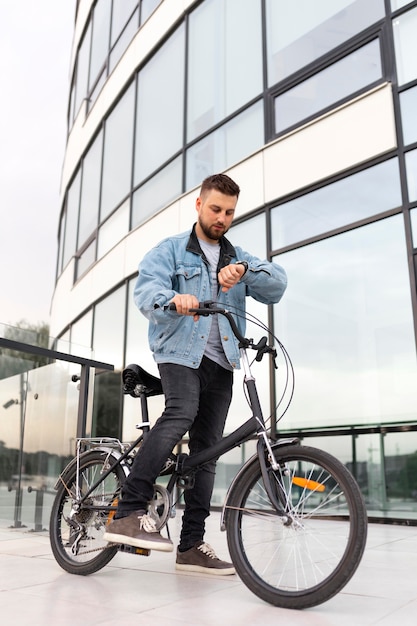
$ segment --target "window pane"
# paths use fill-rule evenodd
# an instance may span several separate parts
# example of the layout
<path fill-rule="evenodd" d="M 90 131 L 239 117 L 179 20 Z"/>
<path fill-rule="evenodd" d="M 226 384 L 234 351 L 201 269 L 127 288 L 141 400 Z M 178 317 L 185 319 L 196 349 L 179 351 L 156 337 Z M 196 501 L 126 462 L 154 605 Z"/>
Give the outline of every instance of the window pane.
<path fill-rule="evenodd" d="M 394 41 L 396 62 L 398 79 L 398 84 L 402 85 L 416 78 L 417 76 L 417 40 L 415 35 L 417 28 L 417 9 L 413 9 L 396 18 L 393 22 Z"/>
<path fill-rule="evenodd" d="M 135 8 L 138 4 L 138 0 L 124 0 L 121 2 L 113 2 L 113 9 L 111 31 L 111 45 L 113 45 L 126 25 L 130 19 Z M 138 27 L 138 20 L 136 23 L 136 30 Z"/>
<path fill-rule="evenodd" d="M 161 2 L 163 0 L 141 0 L 141 25 L 146 21 L 151 14 Z"/>
<path fill-rule="evenodd" d="M 125 236 L 129 231 L 129 216 L 130 200 L 128 199 L 99 229 L 97 258 L 100 259 L 105 254 Z"/>
<path fill-rule="evenodd" d="M 126 296 L 126 287 L 124 284 L 121 288 L 109 295 L 102 301 L 95 306 L 93 339 L 94 359 L 113 364 L 115 368 L 115 372 L 104 372 L 95 376 L 92 436 L 118 436 L 118 428 L 120 408 L 120 372 L 123 366 L 123 351 L 125 328 Z"/>
<path fill-rule="evenodd" d="M 130 281 L 128 286 L 127 309 L 127 324 L 125 364 L 132 363 L 138 363 L 154 376 L 159 376 L 159 371 L 151 352 L 149 348 L 148 335 L 148 321 L 145 316 L 140 313 L 133 300 L 133 292 L 136 282 L 136 277 Z M 123 426 L 122 441 L 131 441 L 135 432 L 135 426 L 138 422 L 138 406 L 137 399 L 128 396 L 124 396 L 123 401 Z M 161 414 L 164 408 L 164 401 L 163 396 L 153 396 L 148 399 L 149 412 L 151 423 L 154 424 L 156 420 Z M 138 264 L 141 256 L 138 253 Z"/>
<path fill-rule="evenodd" d="M 201 183 L 204 178 L 214 172 L 224 170 L 263 146 L 264 142 L 264 128 L 263 103 L 259 102 L 192 146 L 187 152 L 187 176 L 186 189 L 189 189 Z"/>
<path fill-rule="evenodd" d="M 100 182 L 102 151 L 102 133 L 101 131 L 83 161 L 81 198 L 78 243 L 78 248 L 81 247 L 86 240 L 97 226 L 98 221 Z"/>
<path fill-rule="evenodd" d="M 259 94 L 262 90 L 261 2 L 252 0 L 207 0 L 190 15 L 189 26 L 188 77 L 187 128 L 187 141 L 191 140 L 207 130 Z"/>
<path fill-rule="evenodd" d="M 231 227 L 229 235 L 226 236 L 235 244 L 239 246 L 244 250 L 261 259 L 265 259 L 267 255 L 266 246 L 266 237 L 265 214 L 264 213 Z M 237 208 L 237 216 L 239 213 L 239 202 Z"/>
<path fill-rule="evenodd" d="M 114 46 L 110 54 L 109 69 L 110 74 L 124 53 L 128 46 L 130 42 L 133 38 L 138 29 L 138 9 L 130 20 L 117 42 Z"/>
<path fill-rule="evenodd" d="M 398 162 L 396 158 L 389 160 L 319 189 L 273 209 L 271 213 L 272 241 L 272 248 L 277 249 L 360 220 L 402 205 Z"/>
<path fill-rule="evenodd" d="M 417 109 L 417 86 L 399 94 L 399 99 L 400 98 L 401 114 L 403 133 L 404 144 L 406 145 L 417 141 L 417 119 L 415 112 Z"/>
<path fill-rule="evenodd" d="M 75 280 L 81 277 L 94 262 L 96 257 L 95 255 L 96 251 L 96 239 L 94 239 L 82 253 L 77 259 L 76 270 Z"/>
<path fill-rule="evenodd" d="M 132 84 L 108 119 L 105 124 L 104 154 L 101 209 L 100 219 L 102 222 L 124 197 L 130 191 L 131 185 L 132 152 L 134 105 L 134 88 Z"/>
<path fill-rule="evenodd" d="M 138 87 L 138 100 L 136 120 L 135 171 L 135 185 L 139 183 L 173 155 L 182 147 L 183 139 L 184 64 L 184 50 L 185 44 L 184 29 L 182 25 L 155 56 L 139 74 Z"/>
<path fill-rule="evenodd" d="M 94 350 L 94 358 L 100 361 L 109 363 L 114 365 L 116 369 L 121 369 L 123 362 L 124 328 L 125 324 L 125 285 L 108 296 L 102 301 L 95 306 L 94 321 L 93 346 Z"/>
<path fill-rule="evenodd" d="M 89 60 L 90 52 L 91 30 L 91 23 L 90 23 L 78 52 L 77 63 L 77 73 L 75 95 L 75 101 L 74 116 L 77 116 L 82 101 L 86 98 L 88 85 Z"/>
<path fill-rule="evenodd" d="M 109 49 L 110 22 L 111 0 L 99 0 L 94 10 L 93 19 L 93 23 L 90 66 L 89 89 L 91 89 L 95 82 L 106 59 Z"/>
<path fill-rule="evenodd" d="M 63 262 L 64 242 L 65 226 L 66 218 L 66 214 L 64 211 L 61 218 L 59 228 L 59 239 L 58 246 L 59 244 L 58 257 L 58 266 L 57 271 L 58 277 L 61 272 L 63 268 Z"/>
<path fill-rule="evenodd" d="M 132 229 L 144 222 L 172 200 L 181 194 L 182 168 L 182 159 L 180 157 L 176 159 L 136 191 L 133 196 Z"/>
<path fill-rule="evenodd" d="M 375 40 L 363 47 L 281 95 L 275 98 L 275 132 L 278 133 L 330 106 L 380 79 L 382 74 L 379 40 Z"/>
<path fill-rule="evenodd" d="M 406 169 L 407 177 L 407 181 L 409 200 L 411 202 L 417 201 L 417 150 L 414 150 L 405 154 Z"/>
<path fill-rule="evenodd" d="M 391 0 L 391 7 L 392 11 L 394 11 L 400 9 L 400 8 L 405 6 L 414 0 Z"/>
<path fill-rule="evenodd" d="M 63 266 L 64 268 L 75 252 L 76 248 L 77 227 L 80 196 L 80 172 L 79 170 L 67 193 L 66 215 L 65 238 L 63 260 Z"/>
<path fill-rule="evenodd" d="M 350 424 L 371 424 L 415 419 L 417 400 L 417 369 L 406 248 L 402 214 L 398 215 L 278 256 L 276 260 L 287 270 L 290 286 L 275 311 L 276 332 L 286 347 L 295 366 L 296 388 L 294 399 L 285 419 L 285 428 Z M 283 383 L 279 370 L 277 376 L 278 391 Z"/>
<path fill-rule="evenodd" d="M 309 0 L 298 0 L 292 3 L 285 0 L 267 0 L 266 7 L 268 75 L 268 84 L 271 86 L 322 56 L 385 16 L 384 0 L 322 0 L 316 3 Z"/>
<path fill-rule="evenodd" d="M 90 310 L 71 327 L 71 354 L 75 354 L 87 358 L 92 358 L 91 354 L 92 332 L 92 310 Z"/>
<path fill-rule="evenodd" d="M 417 249 L 417 209 L 414 209 L 410 211 L 411 225 L 412 231 L 413 247 Z"/>

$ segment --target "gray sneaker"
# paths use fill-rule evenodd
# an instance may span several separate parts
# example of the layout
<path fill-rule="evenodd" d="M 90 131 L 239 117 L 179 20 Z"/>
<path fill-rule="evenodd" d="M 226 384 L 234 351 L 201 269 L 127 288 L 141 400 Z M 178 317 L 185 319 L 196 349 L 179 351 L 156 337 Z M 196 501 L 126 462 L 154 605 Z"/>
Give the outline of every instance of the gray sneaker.
<path fill-rule="evenodd" d="M 173 545 L 171 539 L 162 537 L 157 529 L 155 520 L 149 515 L 140 511 L 136 511 L 125 517 L 113 520 L 107 527 L 102 539 L 114 543 L 127 544 L 135 547 L 167 552 L 173 552 Z"/>
<path fill-rule="evenodd" d="M 210 545 L 204 542 L 199 542 L 192 548 L 184 552 L 177 551 L 176 566 L 177 570 L 212 574 L 217 575 L 230 575 L 235 574 L 235 569 L 232 563 L 225 562 L 219 559 Z"/>

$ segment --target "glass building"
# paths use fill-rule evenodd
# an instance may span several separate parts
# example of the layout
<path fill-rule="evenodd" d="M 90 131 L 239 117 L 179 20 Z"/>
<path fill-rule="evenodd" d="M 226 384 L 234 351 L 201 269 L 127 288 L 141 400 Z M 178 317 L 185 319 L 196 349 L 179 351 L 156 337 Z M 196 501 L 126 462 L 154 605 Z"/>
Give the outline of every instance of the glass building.
<path fill-rule="evenodd" d="M 294 400 L 277 427 L 339 456 L 354 472 L 366 497 L 369 515 L 417 519 L 417 363 L 416 359 L 417 175 L 417 1 L 386 0 L 78 0 L 76 13 L 68 110 L 68 137 L 63 169 L 56 284 L 52 305 L 51 335 L 63 341 L 92 348 L 95 360 L 114 364 L 115 372 L 96 375 L 92 433 L 133 439 L 139 408 L 133 399 L 120 397 L 120 370 L 131 361 L 157 373 L 147 342 L 147 322 L 134 307 L 132 293 L 139 262 L 146 251 L 164 237 L 188 229 L 195 220 L 195 200 L 201 180 L 211 173 L 226 171 L 242 188 L 230 239 L 255 255 L 279 262 L 288 272 L 289 287 L 281 303 L 270 309 L 251 302 L 249 312 L 270 324 L 292 357 L 296 382 Z M 273 415 L 285 381 L 265 362 L 255 371 L 266 411 Z M 220 462 L 214 501 L 220 503 L 230 476 L 251 452 L 250 445 Z M 238 373 L 227 428 L 231 430 L 249 416 Z M 160 400 L 153 399 L 153 416 L 159 416 Z"/>

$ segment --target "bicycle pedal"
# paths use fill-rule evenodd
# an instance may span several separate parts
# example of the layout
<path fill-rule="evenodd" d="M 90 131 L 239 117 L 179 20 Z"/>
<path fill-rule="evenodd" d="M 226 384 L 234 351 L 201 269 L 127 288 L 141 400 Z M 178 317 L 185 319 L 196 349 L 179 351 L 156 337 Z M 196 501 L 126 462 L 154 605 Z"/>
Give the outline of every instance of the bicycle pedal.
<path fill-rule="evenodd" d="M 149 549 L 132 546 L 125 544 L 120 544 L 119 549 L 120 552 L 122 552 L 139 555 L 144 556 L 149 556 L 151 552 L 151 550 Z"/>

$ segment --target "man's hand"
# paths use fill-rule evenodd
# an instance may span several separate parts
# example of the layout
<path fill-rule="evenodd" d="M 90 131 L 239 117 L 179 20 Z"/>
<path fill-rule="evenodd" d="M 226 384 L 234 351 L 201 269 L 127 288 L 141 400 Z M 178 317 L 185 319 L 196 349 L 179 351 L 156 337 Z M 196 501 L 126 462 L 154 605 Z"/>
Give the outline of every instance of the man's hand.
<path fill-rule="evenodd" d="M 177 294 L 170 302 L 175 304 L 177 313 L 181 315 L 189 315 L 194 317 L 194 321 L 198 321 L 199 316 L 193 313 L 190 313 L 189 309 L 194 308 L 198 308 L 199 302 L 194 295 L 186 294 Z"/>
<path fill-rule="evenodd" d="M 218 280 L 223 292 L 227 292 L 231 288 L 241 279 L 245 272 L 245 266 L 241 264 L 229 264 L 221 269 L 218 274 Z"/>

